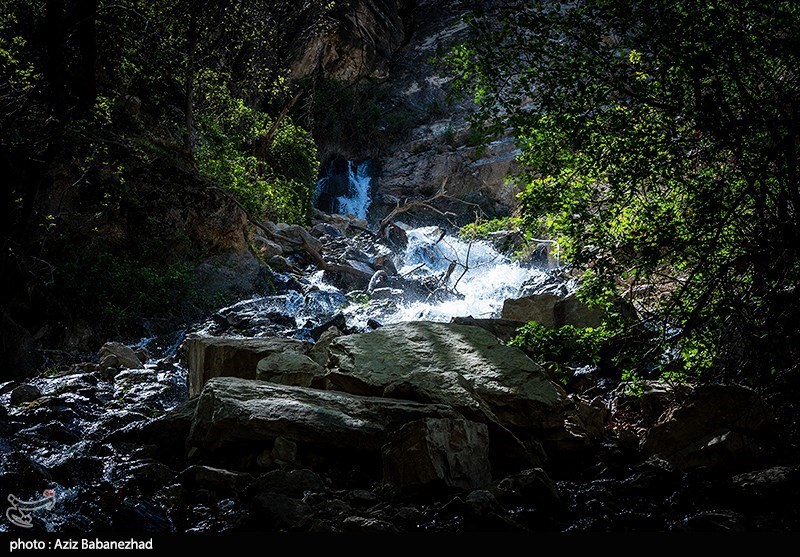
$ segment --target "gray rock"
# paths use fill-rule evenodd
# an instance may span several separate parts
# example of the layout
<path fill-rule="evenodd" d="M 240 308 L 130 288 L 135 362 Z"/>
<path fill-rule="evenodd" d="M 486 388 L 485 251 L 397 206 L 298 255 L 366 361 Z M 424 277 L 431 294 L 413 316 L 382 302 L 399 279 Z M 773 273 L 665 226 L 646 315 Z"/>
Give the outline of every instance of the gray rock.
<path fill-rule="evenodd" d="M 337 338 L 343 334 L 337 327 L 331 327 L 323 332 L 315 344 L 309 351 L 309 356 L 316 362 L 322 366 L 325 366 L 328 360 L 329 354 L 329 349 L 332 342 Z"/>
<path fill-rule="evenodd" d="M 260 235 L 255 235 L 253 238 L 253 243 L 255 248 L 260 255 L 265 258 L 282 255 L 284 250 L 280 245 Z"/>
<path fill-rule="evenodd" d="M 232 447 L 273 443 L 279 436 L 303 446 L 377 452 L 386 441 L 390 433 L 408 422 L 428 417 L 454 418 L 458 415 L 447 406 L 381 398 L 355 396 L 344 393 L 295 387 L 230 377 L 218 377 L 210 380 L 204 388 L 200 397 L 190 433 L 190 445 L 212 451 Z"/>
<path fill-rule="evenodd" d="M 390 523 L 379 519 L 356 516 L 352 516 L 344 519 L 342 523 L 343 530 L 347 532 L 369 532 L 394 533 L 398 532 L 397 528 Z"/>
<path fill-rule="evenodd" d="M 248 487 L 248 491 L 255 494 L 269 492 L 278 493 L 295 497 L 300 497 L 307 492 L 320 493 L 325 491 L 325 485 L 321 477 L 313 471 L 305 469 L 289 470 L 276 470 L 264 473 L 258 476 Z"/>
<path fill-rule="evenodd" d="M 773 421 L 772 411 L 756 392 L 746 386 L 732 385 L 704 385 L 696 388 L 687 399 L 666 412 L 655 426 L 649 429 L 640 447 L 648 454 L 661 456 L 682 470 L 702 466 L 728 468 L 734 468 L 750 463 L 759 454 L 758 441 L 768 432 Z"/>
<path fill-rule="evenodd" d="M 10 397 L 10 405 L 18 405 L 23 403 L 32 402 L 40 398 L 42 394 L 40 390 L 36 386 L 28 384 L 22 384 L 11 390 Z"/>
<path fill-rule="evenodd" d="M 218 493 L 234 493 L 240 491 L 249 484 L 252 479 L 250 474 L 206 466 L 199 465 L 195 465 L 186 469 L 180 474 L 181 482 L 185 487 L 192 489 L 203 488 Z"/>
<path fill-rule="evenodd" d="M 331 343 L 327 380 L 329 388 L 359 395 L 383 396 L 450 405 L 471 419 L 484 420 L 489 416 L 506 426 L 530 429 L 557 428 L 563 424 L 565 395 L 562 389 L 547 379 L 543 370 L 518 349 L 501 344 L 492 334 L 481 328 L 463 325 L 423 322 L 411 322 L 387 326 L 368 333 L 339 337 Z"/>
<path fill-rule="evenodd" d="M 533 468 L 505 478 L 498 483 L 496 490 L 501 501 L 508 503 L 532 505 L 538 508 L 553 509 L 561 507 L 561 502 L 557 487 L 542 468 Z"/>
<path fill-rule="evenodd" d="M 426 419 L 408 423 L 393 435 L 383 449 L 383 459 L 384 481 L 402 488 L 429 488 L 445 487 L 465 489 L 472 489 L 486 485 L 491 477 L 489 457 L 489 438 L 487 425 L 460 419 Z"/>
<path fill-rule="evenodd" d="M 189 395 L 194 396 L 200 393 L 205 383 L 213 377 L 228 376 L 252 379 L 257 378 L 257 366 L 262 359 L 275 354 L 305 354 L 308 344 L 298 340 L 276 337 L 264 338 L 199 337 L 186 340 L 186 358 L 189 371 Z"/>
<path fill-rule="evenodd" d="M 287 385 L 306 387 L 311 386 L 315 379 L 320 378 L 324 375 L 325 371 L 323 367 L 305 354 L 290 351 L 284 352 L 275 352 L 268 355 L 257 363 L 256 377 L 261 380 Z"/>
<path fill-rule="evenodd" d="M 311 508 L 303 502 L 278 493 L 266 493 L 256 496 L 253 503 L 255 515 L 266 529 L 291 530 L 301 528 L 308 523 L 312 514 Z"/>
<path fill-rule="evenodd" d="M 501 314 L 503 319 L 526 322 L 533 321 L 548 327 L 556 328 L 566 325 L 571 325 L 579 328 L 596 327 L 601 324 L 603 315 L 601 310 L 589 307 L 578 299 L 574 294 L 563 296 L 552 293 L 542 293 L 520 298 L 505 300 Z"/>
<path fill-rule="evenodd" d="M 143 365 L 132 348 L 118 342 L 107 342 L 99 350 L 98 355 L 101 369 L 105 371 L 111 369 L 141 369 Z"/>

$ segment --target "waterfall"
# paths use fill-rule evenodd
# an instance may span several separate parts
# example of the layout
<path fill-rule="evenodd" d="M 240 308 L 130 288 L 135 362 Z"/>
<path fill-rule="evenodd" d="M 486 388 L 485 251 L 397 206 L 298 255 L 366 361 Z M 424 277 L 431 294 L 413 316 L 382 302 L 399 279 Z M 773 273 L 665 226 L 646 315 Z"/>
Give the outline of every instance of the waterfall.
<path fill-rule="evenodd" d="M 318 208 L 329 213 L 352 214 L 358 218 L 365 219 L 371 202 L 370 193 L 371 178 L 370 174 L 371 165 L 369 160 L 358 163 L 353 161 L 341 159 L 335 159 L 328 166 L 327 174 L 317 182 L 317 187 L 315 203 Z"/>

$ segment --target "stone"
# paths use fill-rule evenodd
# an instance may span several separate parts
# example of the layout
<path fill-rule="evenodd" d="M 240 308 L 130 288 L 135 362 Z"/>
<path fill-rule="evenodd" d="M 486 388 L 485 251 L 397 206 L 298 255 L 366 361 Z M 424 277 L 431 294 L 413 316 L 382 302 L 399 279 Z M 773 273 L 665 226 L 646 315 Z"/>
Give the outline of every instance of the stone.
<path fill-rule="evenodd" d="M 498 482 L 495 492 L 498 499 L 504 503 L 522 504 L 529 505 L 544 509 L 555 509 L 561 507 L 561 500 L 556 485 L 542 468 L 533 468 L 505 478 Z"/>
<path fill-rule="evenodd" d="M 265 258 L 282 255 L 284 251 L 282 247 L 277 243 L 270 240 L 260 235 L 254 235 L 253 240 L 253 244 L 258 254 Z"/>
<path fill-rule="evenodd" d="M 777 466 L 765 469 L 751 471 L 733 476 L 732 481 L 735 490 L 754 502 L 768 505 L 776 502 L 788 500 L 795 501 L 800 494 L 800 467 L 794 466 Z"/>
<path fill-rule="evenodd" d="M 460 419 L 425 419 L 406 424 L 391 436 L 388 443 L 383 447 L 383 477 L 385 482 L 403 488 L 447 488 L 474 489 L 485 485 L 491 480 L 491 470 L 489 458 L 489 436 L 487 425 Z"/>
<path fill-rule="evenodd" d="M 384 396 L 452 406 L 468 418 L 482 421 L 489 416 L 503 425 L 532 430 L 563 426 L 565 394 L 561 388 L 547 379 L 543 370 L 517 348 L 501 344 L 495 336 L 482 328 L 462 325 L 426 322 L 408 322 L 386 326 L 368 333 L 338 337 L 331 345 L 326 379 L 328 388 L 366 396 Z"/>
<path fill-rule="evenodd" d="M 100 349 L 98 353 L 101 369 L 105 371 L 113 368 L 122 369 L 139 369 L 143 367 L 143 363 L 139 359 L 133 349 L 125 345 L 118 342 L 106 342 Z"/>
<path fill-rule="evenodd" d="M 272 448 L 271 453 L 272 458 L 277 462 L 294 463 L 297 459 L 297 444 L 292 441 L 279 436 L 275 441 Z"/>
<path fill-rule="evenodd" d="M 22 384 L 11 390 L 10 397 L 10 405 L 15 406 L 23 403 L 32 402 L 40 398 L 42 394 L 40 390 L 36 386 L 28 384 Z"/>
<path fill-rule="evenodd" d="M 187 339 L 185 346 L 186 361 L 189 372 L 189 395 L 194 396 L 200 393 L 205 383 L 213 377 L 228 376 L 252 379 L 257 378 L 257 367 L 259 362 L 268 356 L 275 354 L 304 354 L 308 345 L 300 340 L 275 337 L 259 338 L 202 337 Z"/>
<path fill-rule="evenodd" d="M 328 360 L 330 344 L 337 338 L 343 334 L 339 328 L 334 326 L 324 331 L 314 345 L 309 351 L 309 356 L 316 362 L 322 366 L 326 365 Z"/>
<path fill-rule="evenodd" d="M 278 530 L 299 529 L 309 522 L 312 512 L 311 508 L 305 503 L 282 494 L 269 492 L 256 496 L 253 502 L 254 512 L 262 528 Z"/>
<path fill-rule="evenodd" d="M 302 497 L 306 492 L 321 493 L 325 491 L 325 485 L 321 477 L 313 471 L 306 469 L 286 470 L 275 470 L 261 474 L 248 486 L 247 491 L 254 494 L 272 492 L 294 497 Z"/>
<path fill-rule="evenodd" d="M 324 375 L 325 371 L 323 367 L 305 354 L 290 351 L 284 352 L 273 352 L 258 362 L 256 369 L 256 377 L 261 380 L 287 385 L 306 387 L 311 386 L 315 379 L 320 378 Z"/>
<path fill-rule="evenodd" d="M 324 449 L 347 449 L 378 452 L 391 432 L 412 421 L 429 417 L 454 418 L 458 415 L 448 406 L 372 397 L 361 397 L 339 392 L 317 390 L 230 377 L 218 377 L 210 380 L 203 389 L 195 414 L 189 438 L 192 446 L 211 451 L 234 447 L 272 443 L 280 436 L 303 446 Z"/>
<path fill-rule="evenodd" d="M 190 489 L 206 489 L 218 493 L 235 493 L 240 491 L 246 487 L 253 478 L 250 474 L 201 465 L 192 465 L 180 474 L 181 484 Z"/>
<path fill-rule="evenodd" d="M 506 319 L 478 319 L 471 317 L 455 317 L 451 319 L 451 323 L 463 325 L 467 325 L 480 327 L 488 331 L 504 342 L 508 342 L 509 340 L 517 335 L 517 330 L 527 323 Z"/>
<path fill-rule="evenodd" d="M 507 299 L 504 303 L 502 311 L 502 319 L 526 322 L 533 321 L 545 326 L 553 328 L 569 325 L 579 328 L 596 327 L 601 324 L 603 315 L 599 309 L 591 308 L 582 302 L 573 294 L 565 296 L 552 293 L 541 293 L 514 299 Z"/>
<path fill-rule="evenodd" d="M 683 470 L 702 466 L 734 469 L 750 462 L 759 454 L 758 440 L 768 432 L 773 422 L 772 411 L 756 392 L 747 387 L 733 384 L 711 384 L 697 387 L 684 401 L 667 411 L 647 433 L 641 444 L 642 450 L 647 454 L 660 456 Z"/>
<path fill-rule="evenodd" d="M 351 516 L 344 519 L 342 523 L 342 527 L 345 532 L 364 532 L 387 533 L 398 533 L 397 528 L 389 522 L 374 518 L 355 516 Z"/>
<path fill-rule="evenodd" d="M 324 236 L 328 236 L 332 238 L 337 238 L 342 236 L 342 232 L 336 227 L 331 224 L 322 222 L 316 224 L 311 228 L 310 233 L 314 236 L 318 238 Z"/>

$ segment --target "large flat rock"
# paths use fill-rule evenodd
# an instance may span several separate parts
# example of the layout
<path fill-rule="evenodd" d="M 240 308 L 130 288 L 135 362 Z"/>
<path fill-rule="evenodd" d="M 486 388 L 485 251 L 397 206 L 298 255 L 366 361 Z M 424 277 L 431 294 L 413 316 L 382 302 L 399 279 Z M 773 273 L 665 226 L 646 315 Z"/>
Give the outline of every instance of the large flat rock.
<path fill-rule="evenodd" d="M 407 423 L 428 418 L 459 418 L 458 414 L 448 406 L 384 398 L 356 396 L 340 392 L 320 390 L 231 377 L 216 377 L 207 382 L 199 399 L 189 438 L 189 445 L 211 451 L 229 448 L 256 447 L 269 444 L 281 437 L 303 446 L 378 452 L 391 433 Z"/>
<path fill-rule="evenodd" d="M 517 348 L 504 345 L 490 332 L 476 326 L 426 322 L 409 322 L 384 327 L 373 332 L 339 337 L 331 343 L 326 387 L 358 395 L 402 398 L 420 402 L 450 405 L 471 419 L 490 418 L 507 427 L 539 430 L 563 427 L 565 394 L 561 388 L 547 379 L 544 370 Z"/>
<path fill-rule="evenodd" d="M 257 338 L 214 337 L 199 337 L 186 340 L 186 355 L 189 372 L 189 396 L 198 396 L 207 381 L 214 377 L 226 376 L 250 379 L 256 379 L 259 361 L 269 357 L 289 359 L 289 354 L 299 356 L 305 354 L 308 344 L 298 340 L 277 337 Z M 264 364 L 264 372 L 273 371 L 271 366 Z"/>

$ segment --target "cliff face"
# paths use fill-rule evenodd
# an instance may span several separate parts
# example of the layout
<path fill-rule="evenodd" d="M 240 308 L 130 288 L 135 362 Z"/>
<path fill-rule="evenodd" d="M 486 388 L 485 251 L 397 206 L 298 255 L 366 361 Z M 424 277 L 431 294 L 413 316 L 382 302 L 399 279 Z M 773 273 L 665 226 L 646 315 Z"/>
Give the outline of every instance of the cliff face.
<path fill-rule="evenodd" d="M 374 141 L 374 136 L 350 139 L 346 142 L 319 144 L 320 153 L 330 157 L 340 156 L 357 159 L 373 158 L 374 164 L 373 216 L 384 214 L 402 198 L 431 196 L 446 182 L 446 190 L 452 196 L 478 204 L 490 215 L 506 214 L 516 207 L 515 189 L 505 184 L 505 177 L 513 168 L 516 149 L 512 137 L 500 137 L 485 147 L 478 146 L 478 139 L 469 127 L 468 116 L 473 109 L 472 100 L 451 95 L 451 78 L 441 75 L 433 60 L 465 37 L 466 27 L 461 21 L 462 12 L 447 4 L 433 0 L 359 0 L 339 15 L 339 22 L 329 31 L 309 41 L 299 56 L 292 73 L 295 78 L 317 75 L 351 84 L 371 82 L 383 119 L 378 126 L 378 133 L 386 131 L 379 142 Z"/>

